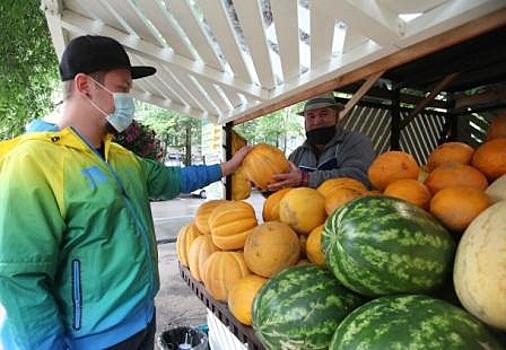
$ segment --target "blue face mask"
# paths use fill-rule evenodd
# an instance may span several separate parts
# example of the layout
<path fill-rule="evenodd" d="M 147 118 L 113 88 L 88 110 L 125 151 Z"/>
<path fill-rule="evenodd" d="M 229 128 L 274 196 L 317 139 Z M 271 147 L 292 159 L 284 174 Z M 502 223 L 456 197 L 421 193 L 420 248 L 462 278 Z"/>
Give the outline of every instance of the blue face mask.
<path fill-rule="evenodd" d="M 135 110 L 135 107 L 133 97 L 128 93 L 124 93 L 112 92 L 106 88 L 101 84 L 92 79 L 106 91 L 112 94 L 114 102 L 114 111 L 110 113 L 105 112 L 89 99 L 90 103 L 98 110 L 103 113 L 106 117 L 106 119 L 117 132 L 121 132 L 127 129 L 130 124 L 132 123 Z"/>

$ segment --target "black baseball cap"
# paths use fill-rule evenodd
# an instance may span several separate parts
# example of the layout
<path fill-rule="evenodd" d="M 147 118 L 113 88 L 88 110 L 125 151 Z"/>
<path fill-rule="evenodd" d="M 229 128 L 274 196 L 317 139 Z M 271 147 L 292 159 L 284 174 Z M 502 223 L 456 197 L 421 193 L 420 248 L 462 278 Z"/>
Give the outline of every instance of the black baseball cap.
<path fill-rule="evenodd" d="M 132 79 L 137 79 L 152 75 L 156 73 L 156 68 L 147 66 L 132 66 L 125 50 L 119 42 L 109 37 L 85 35 L 75 38 L 70 41 L 63 53 L 59 67 L 61 79 L 63 81 L 71 80 L 79 73 L 83 73 L 87 74 L 99 71 L 106 71 L 123 68 L 131 70 Z"/>

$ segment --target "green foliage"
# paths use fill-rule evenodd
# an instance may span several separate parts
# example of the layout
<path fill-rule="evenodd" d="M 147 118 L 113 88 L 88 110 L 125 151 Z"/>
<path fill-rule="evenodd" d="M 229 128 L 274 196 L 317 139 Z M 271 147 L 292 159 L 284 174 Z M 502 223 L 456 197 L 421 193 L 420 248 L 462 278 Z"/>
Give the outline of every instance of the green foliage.
<path fill-rule="evenodd" d="M 54 90 L 58 83 L 58 62 L 54 51 L 44 15 L 40 9 L 40 0 L 1 0 L 0 5 L 0 55 L 1 59 L 0 68 L 0 139 L 13 137 L 23 132 L 25 124 L 32 119 L 44 117 L 53 108 L 51 97 Z"/>
<path fill-rule="evenodd" d="M 285 147 L 287 134 L 296 134 L 302 136 L 304 135 L 304 128 L 302 123 L 301 125 L 301 117 L 295 113 L 303 109 L 303 102 L 290 108 L 286 108 L 259 118 L 253 120 L 237 126 L 235 130 L 250 143 L 254 144 L 262 142 L 271 144 L 277 147 L 281 144 Z"/>

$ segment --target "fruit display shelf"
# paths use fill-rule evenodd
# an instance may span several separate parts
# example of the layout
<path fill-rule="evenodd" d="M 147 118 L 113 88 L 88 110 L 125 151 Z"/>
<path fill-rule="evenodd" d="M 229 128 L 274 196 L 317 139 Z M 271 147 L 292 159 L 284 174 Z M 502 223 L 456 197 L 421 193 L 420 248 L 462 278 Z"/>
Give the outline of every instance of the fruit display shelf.
<path fill-rule="evenodd" d="M 255 334 L 253 328 L 242 324 L 232 315 L 228 309 L 227 304 L 216 300 L 209 294 L 202 283 L 195 280 L 191 275 L 189 269 L 178 263 L 180 275 L 185 282 L 206 307 L 222 322 L 237 339 L 243 343 L 247 343 L 248 349 L 255 350 L 265 350 L 265 348 L 258 339 Z"/>

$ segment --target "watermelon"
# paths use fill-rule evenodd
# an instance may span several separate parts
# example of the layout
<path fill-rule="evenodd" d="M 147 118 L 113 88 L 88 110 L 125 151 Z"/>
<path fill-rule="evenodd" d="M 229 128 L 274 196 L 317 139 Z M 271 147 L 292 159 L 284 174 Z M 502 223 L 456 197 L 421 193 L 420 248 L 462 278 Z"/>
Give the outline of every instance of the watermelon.
<path fill-rule="evenodd" d="M 271 278 L 259 291 L 254 301 L 253 308 L 253 327 L 258 338 L 267 349 L 328 349 L 332 336 L 342 319 L 349 314 L 352 310 L 365 302 L 364 298 L 347 289 L 340 284 L 328 270 L 314 265 L 306 265 L 288 268 Z"/>
<path fill-rule="evenodd" d="M 450 275 L 455 249 L 455 243 L 446 229 L 429 213 L 417 206 L 399 199 L 383 196 L 366 196 L 348 203 L 332 213 L 325 223 L 322 239 L 322 246 L 330 269 L 343 285 L 361 294 L 369 296 L 379 296 L 398 293 L 425 293 L 441 286 Z"/>
<path fill-rule="evenodd" d="M 403 296 L 391 296 L 381 297 L 359 307 L 343 320 L 337 329 L 332 339 L 330 350 L 357 350 L 361 349 L 374 350 L 395 349 L 452 350 L 503 349 L 499 342 L 483 324 L 464 310 L 448 303 L 422 295 L 405 295 Z"/>

